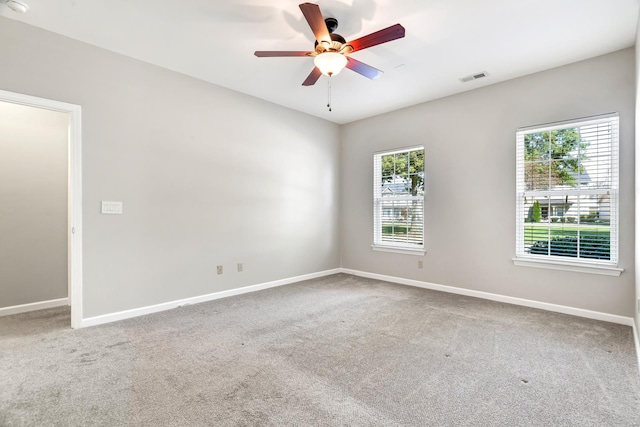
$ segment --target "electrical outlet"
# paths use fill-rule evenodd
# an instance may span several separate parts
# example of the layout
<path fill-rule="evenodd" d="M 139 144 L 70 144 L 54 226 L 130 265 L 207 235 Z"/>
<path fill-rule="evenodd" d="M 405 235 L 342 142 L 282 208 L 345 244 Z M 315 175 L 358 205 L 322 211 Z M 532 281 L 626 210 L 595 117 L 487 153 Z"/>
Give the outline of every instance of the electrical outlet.
<path fill-rule="evenodd" d="M 423 260 L 418 260 L 418 268 L 421 269 L 423 268 Z"/>
<path fill-rule="evenodd" d="M 239 272 L 243 272 L 243 263 L 238 263 L 237 266 L 237 271 Z"/>
<path fill-rule="evenodd" d="M 223 267 L 222 265 L 218 265 L 217 268 L 217 274 L 219 275 L 223 274 Z"/>

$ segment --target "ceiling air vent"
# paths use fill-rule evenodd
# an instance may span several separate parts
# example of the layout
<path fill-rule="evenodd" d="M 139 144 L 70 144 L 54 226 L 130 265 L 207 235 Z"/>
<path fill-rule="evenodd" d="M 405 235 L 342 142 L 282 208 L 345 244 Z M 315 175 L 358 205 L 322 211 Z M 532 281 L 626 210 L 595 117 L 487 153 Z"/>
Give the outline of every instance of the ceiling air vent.
<path fill-rule="evenodd" d="M 480 72 L 471 75 L 460 78 L 459 80 L 464 83 L 475 80 L 483 78 L 487 76 L 489 74 L 486 72 Z"/>

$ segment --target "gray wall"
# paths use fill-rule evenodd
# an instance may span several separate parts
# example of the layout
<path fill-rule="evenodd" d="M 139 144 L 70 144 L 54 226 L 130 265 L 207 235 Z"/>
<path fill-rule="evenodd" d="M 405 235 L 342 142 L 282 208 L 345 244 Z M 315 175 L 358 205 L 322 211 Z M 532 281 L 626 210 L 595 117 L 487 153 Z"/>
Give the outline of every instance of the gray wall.
<path fill-rule="evenodd" d="M 631 317 L 633 311 L 634 273 L 634 104 L 635 100 L 634 49 L 630 49 L 438 100 L 346 125 L 342 128 L 342 265 L 346 268 L 564 305 Z M 626 270 L 620 277 L 615 277 L 514 266 L 511 260 L 515 252 L 515 131 L 520 127 L 604 113 L 619 111 L 621 127 L 620 166 L 620 266 Z M 372 251 L 372 156 L 375 151 L 424 143 L 426 152 L 425 256 L 423 269 L 417 269 L 420 257 Z"/>
<path fill-rule="evenodd" d="M 68 297 L 67 272 L 67 175 L 68 115 L 46 110 L 0 102 L 0 308 Z"/>
<path fill-rule="evenodd" d="M 85 318 L 339 267 L 339 129 L 337 125 L 76 41 L 0 17 L 0 68 L 2 72 L 2 89 L 82 105 L 83 132 L 84 310 Z M 100 200 L 124 201 L 124 215 L 100 215 Z M 244 273 L 236 272 L 236 262 L 244 262 Z M 216 265 L 223 265 L 226 273 L 216 276 Z"/>

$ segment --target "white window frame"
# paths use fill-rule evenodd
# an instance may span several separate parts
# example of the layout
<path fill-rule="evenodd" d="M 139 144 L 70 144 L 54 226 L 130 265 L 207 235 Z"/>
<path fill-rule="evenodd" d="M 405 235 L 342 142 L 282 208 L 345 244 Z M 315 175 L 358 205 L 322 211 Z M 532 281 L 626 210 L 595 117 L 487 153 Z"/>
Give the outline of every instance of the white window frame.
<path fill-rule="evenodd" d="M 373 215 L 374 219 L 373 224 L 373 243 L 371 247 L 375 251 L 388 252 L 413 255 L 425 255 L 424 234 L 424 221 L 425 195 L 415 196 L 410 195 L 393 199 L 399 201 L 406 201 L 421 200 L 422 204 L 422 219 L 423 223 L 422 230 L 422 244 L 418 245 L 398 242 L 392 243 L 382 241 L 382 190 L 380 183 L 382 178 L 381 159 L 383 156 L 406 152 L 422 150 L 424 152 L 425 149 L 423 145 L 419 145 L 378 152 L 374 153 L 373 163 L 374 167 L 373 180 Z"/>
<path fill-rule="evenodd" d="M 618 267 L 619 233 L 619 222 L 618 218 L 619 206 L 619 113 L 614 113 L 607 114 L 541 125 L 526 127 L 517 129 L 516 140 L 516 255 L 512 260 L 515 265 L 521 266 L 554 269 L 604 275 L 619 276 L 624 270 Z M 611 146 L 611 183 L 610 188 L 594 190 L 590 189 L 568 189 L 543 191 L 535 190 L 525 190 L 524 155 L 524 135 L 528 134 L 591 125 L 604 122 L 610 123 L 612 127 Z M 531 254 L 525 252 L 525 223 L 523 214 L 525 207 L 525 197 L 564 195 L 567 194 L 579 196 L 595 192 L 610 195 L 611 220 L 610 225 L 610 240 L 611 254 L 609 260 L 597 260 L 560 256 Z"/>

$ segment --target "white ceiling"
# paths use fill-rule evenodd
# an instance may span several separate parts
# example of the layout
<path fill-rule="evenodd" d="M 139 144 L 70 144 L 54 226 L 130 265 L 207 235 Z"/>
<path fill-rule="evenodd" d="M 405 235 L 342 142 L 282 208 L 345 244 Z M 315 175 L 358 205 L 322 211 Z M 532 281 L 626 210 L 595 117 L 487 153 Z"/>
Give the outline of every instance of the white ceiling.
<path fill-rule="evenodd" d="M 300 0 L 273 0 L 269 2 L 253 0 L 26 0 L 31 7 L 27 14 L 21 16 L 0 4 L 0 15 L 48 30 L 338 123 L 345 123 L 486 85 L 604 54 L 634 45 L 640 0 L 429 0 L 321 0 L 317 1 L 325 17 L 336 17 L 340 23 L 337 32 L 349 41 L 397 23 L 407 28 L 405 38 L 353 53 L 353 57 L 383 71 L 385 75 L 373 81 L 347 70 L 332 78 L 333 112 L 327 110 L 327 77 L 323 77 L 312 87 L 300 86 L 313 67 L 313 59 L 305 57 L 277 58 L 258 58 L 253 55 L 254 50 L 313 50 L 314 37 L 299 9 Z M 457 79 L 481 71 L 489 72 L 487 78 L 463 84 Z"/>

